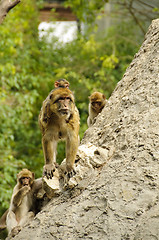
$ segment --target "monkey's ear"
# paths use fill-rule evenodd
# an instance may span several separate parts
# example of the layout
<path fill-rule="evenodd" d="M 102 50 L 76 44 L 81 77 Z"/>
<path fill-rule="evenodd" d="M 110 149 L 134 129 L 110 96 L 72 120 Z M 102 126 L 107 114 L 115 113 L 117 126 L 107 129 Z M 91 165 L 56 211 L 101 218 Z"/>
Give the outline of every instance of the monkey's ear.
<path fill-rule="evenodd" d="M 32 172 L 32 177 L 33 181 L 35 177 L 35 173 L 33 172 Z"/>
<path fill-rule="evenodd" d="M 102 94 L 104 101 L 106 98 L 104 94 L 103 94 Z"/>
<path fill-rule="evenodd" d="M 56 81 L 54 84 L 54 86 L 56 89 L 59 85 L 60 84 Z"/>

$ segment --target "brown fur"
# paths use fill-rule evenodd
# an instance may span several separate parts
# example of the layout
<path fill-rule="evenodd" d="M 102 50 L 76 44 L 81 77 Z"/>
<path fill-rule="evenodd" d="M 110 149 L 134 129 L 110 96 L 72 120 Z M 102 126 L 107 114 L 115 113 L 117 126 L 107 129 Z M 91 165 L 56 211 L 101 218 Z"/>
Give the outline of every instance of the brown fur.
<path fill-rule="evenodd" d="M 53 178 L 53 172 L 55 171 L 56 155 L 57 142 L 60 140 L 66 140 L 66 169 L 67 173 L 72 172 L 78 146 L 79 121 L 79 113 L 75 105 L 74 96 L 70 89 L 66 88 L 59 87 L 51 91 L 51 92 L 43 103 L 39 117 L 39 122 L 42 133 L 42 143 L 45 161 L 44 170 L 43 174 L 49 178 Z"/>
<path fill-rule="evenodd" d="M 93 92 L 89 98 L 90 102 L 89 103 L 89 109 L 88 107 L 89 115 L 87 121 L 88 127 L 89 127 L 93 124 L 94 120 L 97 116 L 102 110 L 104 107 L 106 103 L 106 100 L 105 95 L 99 92 L 94 92 L 94 94 Z"/>
<path fill-rule="evenodd" d="M 30 221 L 30 219 L 34 217 L 35 211 L 35 195 L 40 188 L 42 188 L 42 180 L 40 179 L 34 180 L 34 173 L 30 172 L 28 169 L 24 169 L 18 174 L 17 175 L 17 183 L 13 190 L 13 192 L 10 205 L 7 216 L 6 221 L 6 223 L 9 235 L 14 236 L 20 231 L 22 226 L 23 226 Z"/>

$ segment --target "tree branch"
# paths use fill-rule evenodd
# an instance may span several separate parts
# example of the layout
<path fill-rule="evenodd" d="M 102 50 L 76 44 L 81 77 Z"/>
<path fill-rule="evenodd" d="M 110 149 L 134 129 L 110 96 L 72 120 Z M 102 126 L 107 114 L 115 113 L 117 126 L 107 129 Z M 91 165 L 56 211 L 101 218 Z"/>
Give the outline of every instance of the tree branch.
<path fill-rule="evenodd" d="M 18 4 L 21 0 L 13 0 L 15 1 L 7 0 L 1 0 L 0 3 L 0 24 L 2 23 L 8 12 Z"/>
<path fill-rule="evenodd" d="M 130 8 L 128 9 L 133 18 L 136 23 L 140 28 L 140 29 L 145 36 L 146 33 L 142 25 L 139 20 L 135 15 L 132 9 L 133 8 Z"/>

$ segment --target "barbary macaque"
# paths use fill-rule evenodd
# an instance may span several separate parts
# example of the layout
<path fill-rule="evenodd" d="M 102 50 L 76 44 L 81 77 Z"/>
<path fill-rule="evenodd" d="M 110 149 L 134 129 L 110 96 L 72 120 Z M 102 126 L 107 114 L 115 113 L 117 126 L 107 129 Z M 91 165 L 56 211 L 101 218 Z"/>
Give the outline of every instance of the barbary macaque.
<path fill-rule="evenodd" d="M 106 99 L 105 95 L 99 92 L 94 92 L 94 94 L 93 92 L 89 98 L 89 105 L 88 109 L 89 115 L 87 119 L 87 122 L 89 128 L 92 124 L 93 124 L 94 120 L 97 116 L 102 110 L 104 107 L 106 103 Z"/>
<path fill-rule="evenodd" d="M 56 88 L 60 87 L 69 88 L 69 84 L 70 85 L 68 81 L 65 79 L 58 79 L 54 84 L 55 89 Z"/>
<path fill-rule="evenodd" d="M 34 173 L 33 173 L 27 169 L 24 169 L 18 173 L 17 176 L 17 183 L 13 190 L 13 192 L 10 205 L 6 219 L 6 225 L 8 230 L 8 234 L 13 237 L 18 234 L 21 229 L 25 224 L 29 223 L 32 218 L 34 217 L 35 213 L 36 197 L 35 197 L 37 192 L 42 188 L 42 179 L 40 179 L 34 180 Z"/>
<path fill-rule="evenodd" d="M 67 87 L 58 87 L 53 89 L 43 103 L 39 116 L 39 124 L 41 129 L 42 135 L 42 142 L 45 164 L 43 170 L 43 175 L 47 177 L 48 179 L 53 177 L 54 172 L 56 168 L 56 154 L 57 144 L 59 140 L 66 140 L 66 174 L 69 178 L 74 172 L 74 168 L 73 167 L 75 160 L 76 155 L 79 141 L 79 136 L 78 138 L 79 131 L 80 119 L 78 110 L 75 105 L 75 101 L 74 96 L 71 90 Z"/>

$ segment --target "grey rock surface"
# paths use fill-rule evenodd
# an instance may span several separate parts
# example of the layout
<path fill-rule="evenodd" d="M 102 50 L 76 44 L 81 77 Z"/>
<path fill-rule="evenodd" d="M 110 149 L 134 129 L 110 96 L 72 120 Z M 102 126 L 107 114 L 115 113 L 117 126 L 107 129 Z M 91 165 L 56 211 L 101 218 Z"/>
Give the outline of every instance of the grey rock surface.
<path fill-rule="evenodd" d="M 159 19 L 152 22 L 141 48 L 128 68 L 122 79 L 117 86 L 104 109 L 97 119 L 94 125 L 87 130 L 79 148 L 78 159 L 76 166 L 77 175 L 70 182 L 70 188 L 51 200 L 41 212 L 36 215 L 35 219 L 20 232 L 14 239 L 19 240 L 46 240 L 44 239 L 71 240 L 89 239 L 98 240 L 159 240 Z"/>

